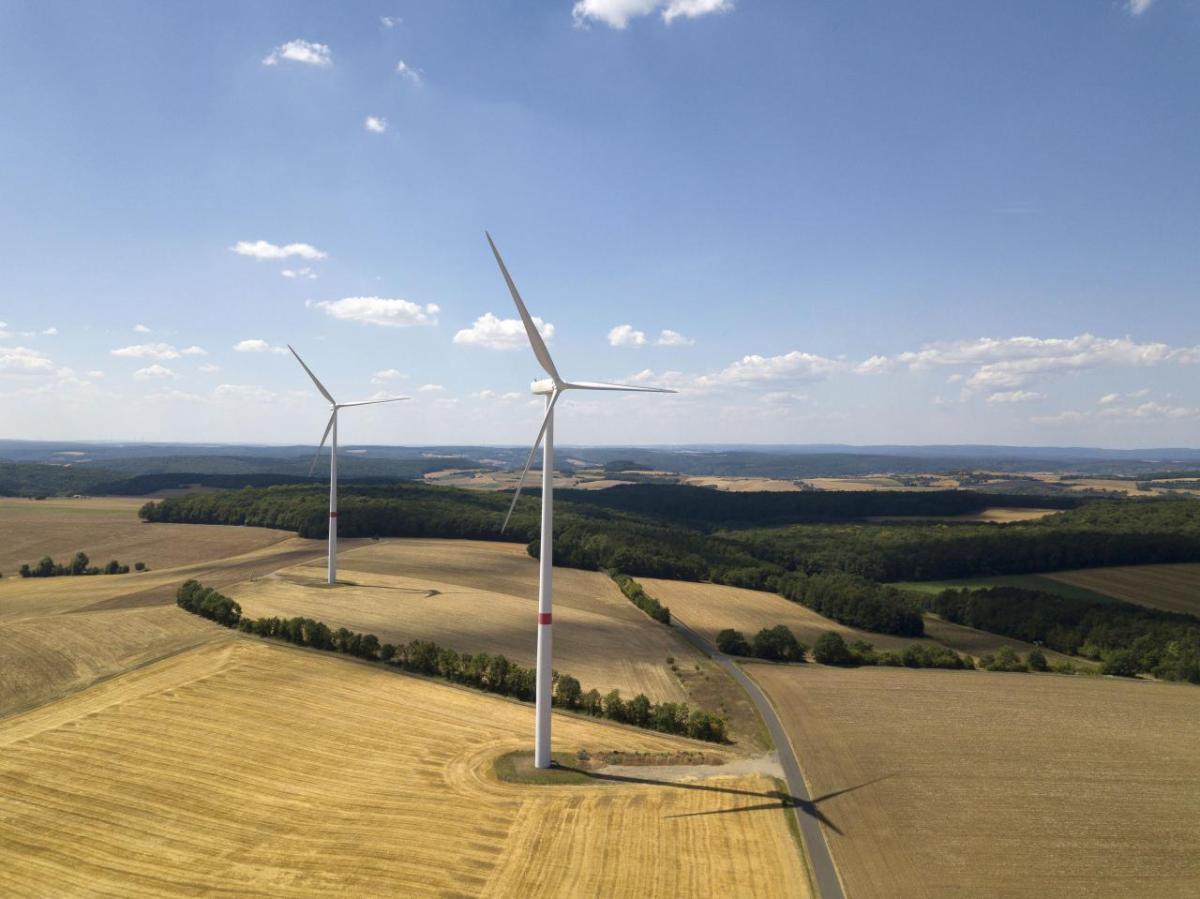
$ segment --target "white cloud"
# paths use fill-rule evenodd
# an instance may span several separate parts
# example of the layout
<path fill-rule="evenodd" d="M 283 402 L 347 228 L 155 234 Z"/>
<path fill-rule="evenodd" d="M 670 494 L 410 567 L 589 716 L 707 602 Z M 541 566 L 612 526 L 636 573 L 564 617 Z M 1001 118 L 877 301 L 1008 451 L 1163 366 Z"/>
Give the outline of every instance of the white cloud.
<path fill-rule="evenodd" d="M 308 260 L 319 260 L 327 258 L 328 254 L 307 243 L 293 243 L 281 246 L 262 240 L 256 241 L 239 241 L 230 249 L 237 254 L 254 258 L 258 260 L 280 260 L 295 256 Z"/>
<path fill-rule="evenodd" d="M 522 323 L 519 319 L 501 319 L 489 312 L 478 318 L 470 328 L 460 330 L 453 336 L 453 343 L 461 345 L 476 346 L 500 350 L 517 350 L 527 346 L 528 339 Z M 534 324 L 543 339 L 549 341 L 554 336 L 554 324 L 544 322 L 540 317 L 533 317 Z"/>
<path fill-rule="evenodd" d="M 1015 404 L 1039 401 L 1045 399 L 1044 395 L 1036 392 L 1020 390 L 1014 390 L 1010 391 L 1005 391 L 995 392 L 988 396 L 986 402 L 989 404 Z"/>
<path fill-rule="evenodd" d="M 291 279 L 303 279 L 314 280 L 318 278 L 317 273 L 309 267 L 304 267 L 297 269 L 285 269 L 280 272 L 283 277 Z"/>
<path fill-rule="evenodd" d="M 497 396 L 496 392 L 490 389 L 484 389 L 471 394 L 472 397 L 477 399 L 486 400 L 494 398 Z"/>
<path fill-rule="evenodd" d="M 709 14 L 728 12 L 734 8 L 733 0 L 578 0 L 571 10 L 576 27 L 586 27 L 592 21 L 598 21 L 617 29 L 624 29 L 632 18 L 645 16 L 658 11 L 664 22 L 669 24 L 678 17 L 693 18 Z"/>
<path fill-rule="evenodd" d="M 160 342 L 158 343 L 132 345 L 111 350 L 112 355 L 124 358 L 150 358 L 159 360 L 179 358 L 180 354 L 178 350 L 170 344 Z"/>
<path fill-rule="evenodd" d="M 139 323 L 134 326 L 132 330 L 137 333 L 151 333 L 151 329 L 143 324 Z"/>
<path fill-rule="evenodd" d="M 255 338 L 241 340 L 232 347 L 237 352 L 250 353 L 269 352 L 277 354 L 283 354 L 288 352 L 286 348 L 281 346 L 274 346 L 262 339 Z"/>
<path fill-rule="evenodd" d="M 1070 338 L 988 338 L 928 344 L 917 351 L 901 353 L 895 360 L 917 370 L 937 366 L 972 366 L 976 370 L 966 379 L 967 386 L 974 389 L 1011 389 L 1023 386 L 1033 377 L 1047 373 L 1087 369 L 1101 366 L 1122 367 L 1140 367 L 1171 363 L 1200 363 L 1200 347 L 1173 347 L 1163 343 L 1139 343 L 1129 338 L 1100 338 L 1088 333 Z"/>
<path fill-rule="evenodd" d="M 372 383 L 380 384 L 393 382 L 399 380 L 407 379 L 408 376 L 399 370 L 394 368 L 387 369 L 376 371 L 371 378 Z"/>
<path fill-rule="evenodd" d="M 53 371 L 54 366 L 51 360 L 41 352 L 33 349 L 18 346 L 13 348 L 0 348 L 0 371 L 22 373 L 36 373 Z"/>
<path fill-rule="evenodd" d="M 655 343 L 660 346 L 689 346 L 694 345 L 695 341 L 687 337 L 676 331 L 669 329 L 663 329 Z"/>
<path fill-rule="evenodd" d="M 703 386 L 776 380 L 817 381 L 844 366 L 837 361 L 806 352 L 793 351 L 786 354 L 769 357 L 758 355 L 747 355 L 718 372 L 697 378 L 697 384 Z"/>
<path fill-rule="evenodd" d="M 505 392 L 501 397 L 502 400 L 509 401 L 514 401 L 520 399 L 522 395 L 518 392 Z"/>
<path fill-rule="evenodd" d="M 171 369 L 156 363 L 138 370 L 134 372 L 134 378 L 138 380 L 158 380 L 174 378 L 178 376 Z"/>
<path fill-rule="evenodd" d="M 401 24 L 403 20 L 398 16 L 382 16 L 380 19 L 381 24 L 386 28 L 391 29 Z"/>
<path fill-rule="evenodd" d="M 405 327 L 423 325 L 437 325 L 439 308 L 436 304 L 421 305 L 404 299 L 394 299 L 375 297 L 350 297 L 332 301 L 324 301 L 314 304 L 336 319 L 393 327 Z"/>
<path fill-rule="evenodd" d="M 87 378 L 96 379 L 103 378 L 105 375 L 104 371 L 100 370 L 89 370 L 86 374 Z"/>
<path fill-rule="evenodd" d="M 272 66 L 276 65 L 281 61 L 288 61 L 320 67 L 327 67 L 332 65 L 332 58 L 330 48 L 326 45 L 307 41 L 300 39 L 295 39 L 277 47 L 261 61 L 263 65 Z"/>
<path fill-rule="evenodd" d="M 414 85 L 421 85 L 423 78 L 421 71 L 409 65 L 402 60 L 396 64 L 395 72 L 403 77 Z"/>
<path fill-rule="evenodd" d="M 184 356 L 206 356 L 208 352 L 201 347 L 194 345 L 182 349 L 180 353 Z"/>
<path fill-rule="evenodd" d="M 893 366 L 892 360 L 885 356 L 879 355 L 873 355 L 855 367 L 855 372 L 861 374 L 884 374 L 891 370 Z"/>
<path fill-rule="evenodd" d="M 443 392 L 447 389 L 443 385 L 432 383 L 422 384 L 418 389 L 419 392 Z"/>
<path fill-rule="evenodd" d="M 1154 0 L 1127 0 L 1126 7 L 1129 14 L 1135 17 L 1140 16 L 1149 10 Z"/>
<path fill-rule="evenodd" d="M 1101 397 L 1098 402 L 1101 405 L 1109 405 L 1118 402 L 1121 398 L 1121 393 L 1110 393 Z"/>
<path fill-rule="evenodd" d="M 668 0 L 662 12 L 662 19 L 669 24 L 677 17 L 694 18 L 709 14 L 730 12 L 734 8 L 734 4 L 729 0 Z"/>
<path fill-rule="evenodd" d="M 220 366 L 210 363 L 206 363 L 199 366 L 198 370 L 203 373 L 213 373 L 218 372 L 221 370 Z"/>
<path fill-rule="evenodd" d="M 638 347 L 646 344 L 646 336 L 643 331 L 635 330 L 630 324 L 622 324 L 611 329 L 608 335 L 608 343 L 614 347 Z"/>
<path fill-rule="evenodd" d="M 788 405 L 803 402 L 809 397 L 805 394 L 788 391 L 773 391 L 763 394 L 761 400 L 766 403 L 777 405 Z"/>
<path fill-rule="evenodd" d="M 385 132 L 387 128 L 387 124 L 385 119 L 381 117 L 371 116 L 367 116 L 364 123 L 365 128 L 368 132 L 377 133 L 381 133 Z"/>
<path fill-rule="evenodd" d="M 57 327 L 52 326 L 43 330 L 41 333 L 46 336 L 55 336 L 59 334 Z"/>

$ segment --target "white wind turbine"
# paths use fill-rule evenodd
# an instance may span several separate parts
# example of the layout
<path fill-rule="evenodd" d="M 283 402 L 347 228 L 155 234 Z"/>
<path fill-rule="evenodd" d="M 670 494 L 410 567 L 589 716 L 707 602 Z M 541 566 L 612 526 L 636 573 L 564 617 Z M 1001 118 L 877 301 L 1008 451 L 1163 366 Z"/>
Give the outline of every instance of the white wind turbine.
<path fill-rule="evenodd" d="M 542 423 L 523 470 L 502 528 L 506 528 L 539 445 L 545 440 L 542 468 L 540 563 L 536 673 L 535 768 L 550 768 L 551 762 L 552 612 L 553 522 L 553 494 L 554 406 L 563 392 L 570 389 L 664 393 L 675 393 L 669 389 L 582 381 L 566 381 L 560 376 L 536 327 L 491 237 L 487 234 L 488 241 L 521 318 L 535 357 L 549 378 L 532 382 L 532 394 L 546 396 L 546 409 Z"/>
<path fill-rule="evenodd" d="M 337 483 L 337 433 L 338 413 L 343 408 L 393 402 L 411 399 L 406 396 L 391 397 L 382 399 L 337 403 L 331 395 L 290 344 L 288 348 L 308 375 L 322 396 L 330 403 L 331 415 L 309 470 L 309 476 L 312 475 L 325 442 L 332 434 L 330 454 L 330 479 L 328 545 L 328 583 L 333 586 L 336 582 L 337 530 L 338 502 Z"/>

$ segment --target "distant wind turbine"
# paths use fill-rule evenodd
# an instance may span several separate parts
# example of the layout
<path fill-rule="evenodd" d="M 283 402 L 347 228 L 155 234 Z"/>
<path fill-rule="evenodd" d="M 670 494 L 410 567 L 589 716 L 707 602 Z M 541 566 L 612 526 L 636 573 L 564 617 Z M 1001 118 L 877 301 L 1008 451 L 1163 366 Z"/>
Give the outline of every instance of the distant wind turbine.
<path fill-rule="evenodd" d="M 328 537 L 328 583 L 333 586 L 336 582 L 337 526 L 338 509 L 337 440 L 338 413 L 343 408 L 401 401 L 411 399 L 406 396 L 401 396 L 344 403 L 337 403 L 332 396 L 294 349 L 288 344 L 289 349 L 303 368 L 323 397 L 330 403 L 331 415 L 309 470 L 309 477 L 313 473 L 322 448 L 331 435 L 330 466 L 329 518 Z"/>
<path fill-rule="evenodd" d="M 582 381 L 566 381 L 560 376 L 536 327 L 491 237 L 487 233 L 487 239 L 518 311 L 537 361 L 549 377 L 532 383 L 531 392 L 546 397 L 546 410 L 501 530 L 506 528 L 539 445 L 545 440 L 542 468 L 542 485 L 536 681 L 535 768 L 549 768 L 551 763 L 552 614 L 554 406 L 563 392 L 570 389 L 662 393 L 675 393 L 669 389 Z"/>

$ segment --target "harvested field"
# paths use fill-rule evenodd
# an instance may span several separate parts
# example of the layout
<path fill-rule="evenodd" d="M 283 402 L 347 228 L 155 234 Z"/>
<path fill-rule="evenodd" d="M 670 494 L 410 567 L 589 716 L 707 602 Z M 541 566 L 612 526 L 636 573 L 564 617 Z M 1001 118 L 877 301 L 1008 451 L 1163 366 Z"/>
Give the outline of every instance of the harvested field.
<path fill-rule="evenodd" d="M 1030 644 L 943 621 L 933 616 L 925 616 L 926 638 L 911 638 L 868 632 L 837 623 L 799 604 L 772 593 L 718 585 L 643 578 L 639 580 L 650 594 L 672 609 L 671 613 L 711 642 L 715 642 L 716 635 L 725 628 L 735 628 L 750 637 L 762 628 L 783 624 L 790 628 L 799 640 L 811 647 L 822 633 L 833 631 L 841 634 L 846 641 L 866 640 L 880 650 L 900 650 L 915 642 L 942 645 L 977 658 L 986 653 L 993 653 L 1003 645 L 1008 645 L 1019 652 L 1025 653 L 1035 648 Z M 1046 651 L 1047 659 L 1064 660 L 1066 656 Z M 1083 668 L 1088 665 L 1084 660 L 1071 659 Z"/>
<path fill-rule="evenodd" d="M 708 487 L 733 492 L 798 492 L 805 489 L 800 482 L 785 479 L 723 476 L 695 476 L 685 478 L 683 483 L 693 486 Z"/>
<path fill-rule="evenodd" d="M 1006 523 L 1039 519 L 1057 513 L 1061 510 L 1051 509 L 1031 508 L 990 507 L 977 512 L 950 516 L 872 516 L 867 519 L 876 522 L 937 521 L 972 523 Z"/>
<path fill-rule="evenodd" d="M 768 693 L 789 730 L 849 897 L 1109 897 L 1113 899 L 1193 897 L 1200 879 L 1200 758 L 1194 750 L 1200 737 L 1200 692 L 1193 687 L 1107 679 L 989 673 L 753 665 L 747 668 Z"/>
<path fill-rule="evenodd" d="M 248 896 L 389 895 L 809 896 L 803 864 L 770 782 L 752 775 L 685 784 L 599 782 L 593 785 L 538 787 L 499 783 L 491 772 L 491 759 L 532 740 L 533 707 L 355 662 L 231 635 L 227 639 L 179 654 L 0 724 L 0 845 L 6 846 L 0 892 L 9 896 L 80 895 L 161 896 L 229 893 Z M 558 714 L 555 739 L 559 748 L 671 752 L 698 747 L 692 742 Z"/>
<path fill-rule="evenodd" d="M 1153 608 L 1200 616 L 1200 563 L 1151 565 L 1101 568 L 1059 572 L 1043 575 L 1049 579 L 1067 585 Z"/>
<path fill-rule="evenodd" d="M 228 592 L 249 616 L 312 617 L 338 627 L 376 634 L 383 643 L 428 639 L 463 652 L 500 652 L 522 665 L 533 666 L 536 647 L 537 562 L 520 545 L 460 540 L 386 540 L 344 553 L 340 560 L 339 579 L 348 582 L 333 589 L 323 583 L 324 566 L 319 562 L 287 569 L 271 577 L 242 584 Z M 586 689 L 619 690 L 628 698 L 642 691 L 653 700 L 685 701 L 688 694 L 665 660 L 670 656 L 690 665 L 701 662 L 701 656 L 671 630 L 651 620 L 630 603 L 606 574 L 555 568 L 554 652 L 556 669 L 577 677 Z"/>
<path fill-rule="evenodd" d="M 0 571 L 7 577 L 15 576 L 22 563 L 34 564 L 46 554 L 65 562 L 82 549 L 95 564 L 102 565 L 112 558 L 130 566 L 141 560 L 152 569 L 174 567 L 236 555 L 262 548 L 294 536 L 284 531 L 247 527 L 177 524 L 149 524 L 138 520 L 137 511 L 146 502 L 146 498 L 104 497 L 35 500 L 0 497 Z"/>

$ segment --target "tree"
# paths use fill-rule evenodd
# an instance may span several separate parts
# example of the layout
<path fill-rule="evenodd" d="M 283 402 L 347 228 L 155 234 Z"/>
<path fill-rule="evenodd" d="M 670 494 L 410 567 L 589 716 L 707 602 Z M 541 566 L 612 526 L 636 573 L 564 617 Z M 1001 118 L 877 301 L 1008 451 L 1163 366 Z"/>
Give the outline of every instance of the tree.
<path fill-rule="evenodd" d="M 604 697 L 603 702 L 603 706 L 604 716 L 610 720 L 619 721 L 626 721 L 626 709 L 624 701 L 621 699 L 619 690 L 615 689 Z"/>
<path fill-rule="evenodd" d="M 752 653 L 755 657 L 770 660 L 797 662 L 804 662 L 806 648 L 798 642 L 793 633 L 783 624 L 771 628 L 762 630 L 753 638 Z"/>
<path fill-rule="evenodd" d="M 832 665 L 851 665 L 856 664 L 856 658 L 850 651 L 841 635 L 831 631 L 823 634 L 818 638 L 813 648 L 813 659 L 821 664 Z"/>
<path fill-rule="evenodd" d="M 72 560 L 70 567 L 70 575 L 83 575 L 87 573 L 90 560 L 86 553 L 80 551 L 75 554 Z"/>
<path fill-rule="evenodd" d="M 744 635 L 740 631 L 733 629 L 724 629 L 717 635 L 716 642 L 718 650 L 728 655 L 743 656 L 750 655 L 750 646 Z"/>
<path fill-rule="evenodd" d="M 579 706 L 583 693 L 580 683 L 577 679 L 569 675 L 560 675 L 555 679 L 553 699 L 559 704 L 568 708 L 575 708 Z"/>
<path fill-rule="evenodd" d="M 1136 654 L 1129 650 L 1118 650 L 1108 655 L 1101 667 L 1101 674 L 1124 677 L 1136 677 L 1139 670 Z"/>
<path fill-rule="evenodd" d="M 1028 670 L 1026 663 L 1022 661 L 1013 648 L 1003 644 L 991 658 L 985 657 L 985 668 L 990 671 L 1013 672 L 1023 672 Z"/>
<path fill-rule="evenodd" d="M 601 697 L 598 691 L 593 688 L 586 693 L 581 699 L 581 706 L 588 714 L 597 717 L 601 716 L 603 710 Z"/>
<path fill-rule="evenodd" d="M 644 727 L 650 723 L 651 719 L 652 706 L 648 698 L 643 694 L 640 693 L 627 703 L 626 712 L 629 721 L 637 726 Z"/>
<path fill-rule="evenodd" d="M 1046 658 L 1043 652 L 1039 649 L 1034 649 L 1027 654 L 1026 661 L 1028 668 L 1032 671 L 1041 672 L 1045 672 L 1049 670 L 1049 666 Z"/>

